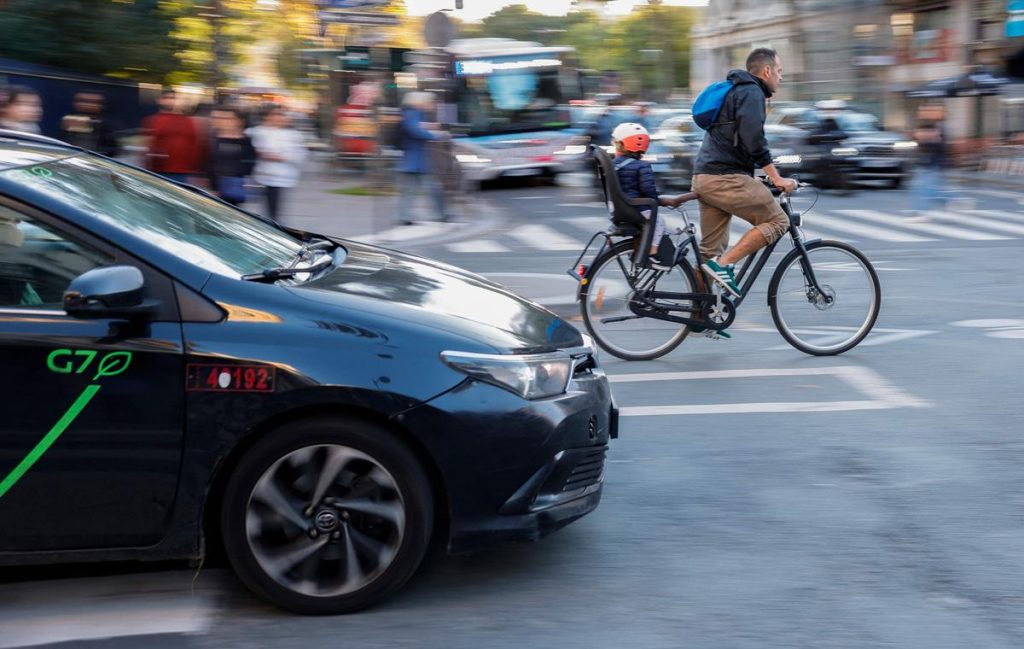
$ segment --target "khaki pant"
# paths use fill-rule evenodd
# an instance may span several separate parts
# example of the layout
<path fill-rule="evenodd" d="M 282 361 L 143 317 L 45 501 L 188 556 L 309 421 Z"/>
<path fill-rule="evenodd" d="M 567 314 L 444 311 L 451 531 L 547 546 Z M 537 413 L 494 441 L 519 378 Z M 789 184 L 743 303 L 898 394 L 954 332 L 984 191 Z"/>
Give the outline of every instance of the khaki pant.
<path fill-rule="evenodd" d="M 693 176 L 692 190 L 699 195 L 702 237 L 700 244 L 701 253 L 705 259 L 717 257 L 725 252 L 729 243 L 731 215 L 735 215 L 748 222 L 759 230 L 768 244 L 775 242 L 789 230 L 789 219 L 768 188 L 755 178 L 742 174 L 715 175 L 701 174 Z"/>

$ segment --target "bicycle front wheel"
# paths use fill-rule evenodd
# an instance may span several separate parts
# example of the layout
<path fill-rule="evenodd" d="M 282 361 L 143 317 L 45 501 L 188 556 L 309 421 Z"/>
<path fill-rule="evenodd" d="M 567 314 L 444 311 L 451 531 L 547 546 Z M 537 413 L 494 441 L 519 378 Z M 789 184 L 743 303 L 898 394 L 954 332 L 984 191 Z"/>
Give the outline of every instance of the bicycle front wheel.
<path fill-rule="evenodd" d="M 817 283 L 812 282 L 803 264 L 803 257 L 795 250 L 783 259 L 773 275 L 769 288 L 769 305 L 776 328 L 792 346 L 810 355 L 836 355 L 851 349 L 863 340 L 871 330 L 879 313 L 881 297 L 880 285 L 876 272 L 867 258 L 855 248 L 845 243 L 833 241 L 818 241 L 807 244 L 807 257 Z"/>
<path fill-rule="evenodd" d="M 630 303 L 639 296 L 653 291 L 679 293 L 693 293 L 695 283 L 692 271 L 684 260 L 670 271 L 640 270 L 631 282 L 629 278 L 633 272 L 631 241 L 622 241 L 596 259 L 581 292 L 581 314 L 586 327 L 602 349 L 623 360 L 651 360 L 669 353 L 683 341 L 690 329 L 685 325 L 637 315 L 630 310 Z M 690 300 L 658 300 L 659 303 L 688 307 Z M 674 315 L 688 317 L 689 313 L 676 311 Z"/>

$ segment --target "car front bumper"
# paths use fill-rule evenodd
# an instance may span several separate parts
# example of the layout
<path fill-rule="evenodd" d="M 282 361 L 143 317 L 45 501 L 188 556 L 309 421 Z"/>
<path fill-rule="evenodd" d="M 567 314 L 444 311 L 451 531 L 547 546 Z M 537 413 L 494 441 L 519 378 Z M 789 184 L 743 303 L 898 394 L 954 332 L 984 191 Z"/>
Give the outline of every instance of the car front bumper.
<path fill-rule="evenodd" d="M 503 389 L 473 380 L 467 380 L 456 388 L 395 418 L 397 422 L 412 433 L 434 462 L 443 488 L 449 523 L 448 549 L 455 553 L 498 543 L 533 541 L 568 524 L 595 509 L 600 501 L 608 442 L 618 435 L 618 413 L 604 372 L 594 368 L 574 378 L 567 394 L 529 402 Z"/>

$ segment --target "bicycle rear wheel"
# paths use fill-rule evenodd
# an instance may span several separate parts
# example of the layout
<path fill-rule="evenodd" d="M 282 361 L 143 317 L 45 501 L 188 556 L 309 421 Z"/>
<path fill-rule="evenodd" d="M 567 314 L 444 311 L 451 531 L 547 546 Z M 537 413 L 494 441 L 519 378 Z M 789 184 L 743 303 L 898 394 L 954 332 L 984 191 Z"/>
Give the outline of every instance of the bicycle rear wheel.
<path fill-rule="evenodd" d="M 807 244 L 808 258 L 822 293 L 816 290 L 804 270 L 801 257 L 795 250 L 786 256 L 774 272 L 769 288 L 769 304 L 774 322 L 781 335 L 794 347 L 808 354 L 821 356 L 840 354 L 854 347 L 869 334 L 878 316 L 881 298 L 880 285 L 876 272 L 868 259 L 851 245 L 835 241 L 818 241 Z"/>
<path fill-rule="evenodd" d="M 636 315 L 629 309 L 630 301 L 638 294 L 655 290 L 678 293 L 693 293 L 695 282 L 692 270 L 684 260 L 670 271 L 640 270 L 631 286 L 627 275 L 633 271 L 632 257 L 632 241 L 621 241 L 596 259 L 581 290 L 581 314 L 586 327 L 602 349 L 619 358 L 626 360 L 651 360 L 669 353 L 684 340 L 690 329 L 685 325 Z M 680 306 L 690 305 L 690 300 L 671 303 Z M 680 316 L 687 317 L 687 312 L 675 312 Z"/>

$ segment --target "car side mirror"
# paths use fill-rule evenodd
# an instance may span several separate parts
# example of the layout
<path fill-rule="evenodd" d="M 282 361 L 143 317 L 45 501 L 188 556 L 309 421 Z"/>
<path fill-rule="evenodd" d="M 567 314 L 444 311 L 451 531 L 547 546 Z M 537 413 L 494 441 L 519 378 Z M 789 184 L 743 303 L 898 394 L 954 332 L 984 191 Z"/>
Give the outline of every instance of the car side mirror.
<path fill-rule="evenodd" d="M 82 318 L 122 318 L 131 319 L 144 317 L 154 314 L 158 306 L 158 301 L 145 299 L 145 284 L 143 275 L 139 269 L 131 266 L 110 266 L 90 270 L 72 280 L 63 297 L 64 310 L 69 315 Z"/>

